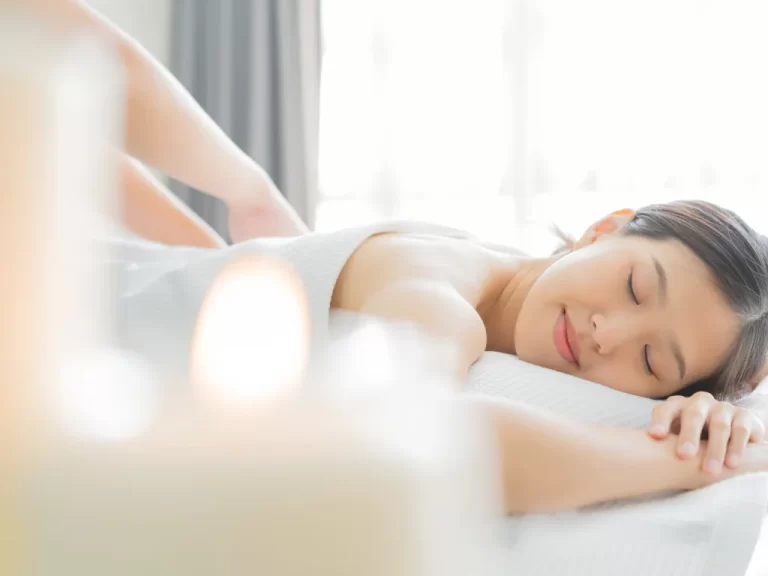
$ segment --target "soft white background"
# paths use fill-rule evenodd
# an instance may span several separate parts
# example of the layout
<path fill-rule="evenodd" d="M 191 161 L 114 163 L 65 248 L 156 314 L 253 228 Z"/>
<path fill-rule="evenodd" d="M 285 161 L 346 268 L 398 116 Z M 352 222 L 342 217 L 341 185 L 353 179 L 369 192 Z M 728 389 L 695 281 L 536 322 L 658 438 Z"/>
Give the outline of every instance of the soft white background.
<path fill-rule="evenodd" d="M 763 231 L 768 231 L 766 212 L 768 140 L 768 3 L 760 0 L 325 0 L 325 58 L 321 136 L 321 203 L 318 227 L 330 228 L 381 217 L 421 217 L 467 228 L 496 240 L 512 242 L 534 252 L 546 252 L 555 246 L 548 229 L 553 221 L 575 234 L 606 211 L 679 198 L 701 197 L 732 207 Z"/>
<path fill-rule="evenodd" d="M 321 114 L 320 171 L 321 200 L 317 228 L 331 229 L 383 218 L 422 218 L 465 228 L 497 241 L 511 242 L 538 254 L 549 251 L 556 244 L 548 229 L 553 222 L 575 233 L 606 211 L 677 198 L 703 197 L 734 208 L 765 233 L 768 229 L 768 44 L 768 3 L 759 0 L 398 0 L 323 0 L 324 51 Z M 91 0 L 91 4 L 117 22 L 167 65 L 170 51 L 170 0 Z"/>

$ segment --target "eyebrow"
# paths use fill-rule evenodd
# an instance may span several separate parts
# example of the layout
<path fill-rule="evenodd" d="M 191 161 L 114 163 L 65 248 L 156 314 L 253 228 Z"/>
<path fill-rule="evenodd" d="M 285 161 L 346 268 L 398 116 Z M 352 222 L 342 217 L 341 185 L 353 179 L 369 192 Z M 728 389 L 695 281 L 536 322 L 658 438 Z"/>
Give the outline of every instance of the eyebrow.
<path fill-rule="evenodd" d="M 662 305 L 666 305 L 667 295 L 668 280 L 666 272 L 664 268 L 661 264 L 656 258 L 652 256 L 653 263 L 658 277 L 658 294 L 659 300 Z"/>
<path fill-rule="evenodd" d="M 662 305 L 665 305 L 667 301 L 668 291 L 668 278 L 665 270 L 661 263 L 656 258 L 652 256 L 654 267 L 658 277 L 658 297 Z M 686 368 L 686 363 L 681 350 L 677 342 L 672 341 L 670 345 L 674 356 L 677 363 L 681 380 L 685 380 Z"/>

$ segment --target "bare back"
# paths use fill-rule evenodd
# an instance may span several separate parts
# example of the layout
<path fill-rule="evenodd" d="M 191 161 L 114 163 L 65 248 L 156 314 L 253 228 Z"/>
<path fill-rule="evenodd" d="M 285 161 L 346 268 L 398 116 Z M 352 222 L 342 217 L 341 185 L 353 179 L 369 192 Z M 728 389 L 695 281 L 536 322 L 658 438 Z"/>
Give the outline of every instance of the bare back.
<path fill-rule="evenodd" d="M 485 326 L 476 309 L 494 276 L 514 267 L 517 260 L 511 255 L 500 252 L 473 241 L 434 235 L 400 234 L 378 234 L 365 241 L 350 258 L 340 274 L 333 292 L 331 308 L 358 311 L 417 323 L 440 335 L 454 339 L 463 351 L 461 372 L 465 371 L 485 350 L 486 340 Z"/>

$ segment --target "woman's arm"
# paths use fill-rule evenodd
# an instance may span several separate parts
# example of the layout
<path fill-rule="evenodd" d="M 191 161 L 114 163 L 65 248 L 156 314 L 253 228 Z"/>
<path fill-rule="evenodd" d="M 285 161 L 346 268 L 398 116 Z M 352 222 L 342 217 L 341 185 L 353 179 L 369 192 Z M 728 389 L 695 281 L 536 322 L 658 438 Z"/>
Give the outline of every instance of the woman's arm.
<path fill-rule="evenodd" d="M 454 365 L 449 368 L 449 372 L 456 375 L 458 382 L 464 383 L 471 365 L 480 358 L 486 348 L 486 333 L 484 324 L 474 308 L 451 286 L 445 282 L 415 279 L 410 281 L 400 281 L 380 289 L 366 299 L 359 311 L 386 319 L 410 322 L 426 330 L 429 334 L 455 344 L 456 354 L 454 358 L 446 358 L 446 365 L 453 361 Z"/>
<path fill-rule="evenodd" d="M 126 129 L 126 148 L 128 153 L 166 174 L 192 187 L 225 201 L 243 225 L 232 231 L 235 242 L 255 235 L 290 235 L 305 233 L 308 229 L 277 189 L 265 171 L 234 144 L 171 74 L 135 41 L 106 19 L 87 6 L 83 0 L 30 0 L 21 4 L 27 7 L 33 6 L 39 9 L 40 14 L 55 19 L 59 25 L 98 30 L 117 46 L 123 62 L 127 78 Z M 253 226 L 266 226 L 256 231 Z"/>
<path fill-rule="evenodd" d="M 643 430 L 602 427 L 575 422 L 530 407 L 494 398 L 468 396 L 467 401 L 490 417 L 497 435 L 506 510 L 510 513 L 547 512 L 585 506 L 602 502 L 699 487 L 732 476 L 734 472 L 728 471 L 716 478 L 701 471 L 700 459 L 682 460 L 676 457 L 677 438 L 671 435 L 663 441 L 654 440 Z M 482 321 L 472 306 L 449 284 L 426 280 L 396 282 L 387 286 L 381 286 L 356 309 L 383 318 L 413 322 L 435 335 L 456 343 L 458 353 L 445 361 L 455 360 L 460 379 L 465 379 L 469 367 L 482 353 L 485 347 L 485 331 Z M 768 449 L 755 446 L 748 450 L 739 472 L 768 470 Z M 342 281 L 336 304 L 343 304 L 344 298 Z M 387 268 L 379 268 L 378 273 L 384 273 Z"/>
<path fill-rule="evenodd" d="M 548 512 L 585 506 L 597 503 L 673 491 L 694 489 L 733 476 L 737 472 L 729 471 L 715 478 L 702 472 L 700 460 L 681 460 L 675 455 L 676 438 L 672 437 L 662 442 L 651 439 L 641 430 L 602 427 L 575 422 L 526 406 L 494 398 L 471 397 L 467 400 L 480 410 L 487 411 L 494 423 L 499 445 L 505 503 L 508 513 Z M 740 473 L 768 470 L 768 452 L 763 444 L 748 448 Z"/>
<path fill-rule="evenodd" d="M 124 154 L 120 154 L 119 163 L 121 199 L 120 208 L 121 221 L 134 233 L 150 240 L 167 244 L 216 248 L 226 246 L 226 242 L 200 218 L 169 191 L 138 162 Z"/>
<path fill-rule="evenodd" d="M 649 435 L 660 440 L 665 439 L 669 433 L 679 433 L 677 453 L 680 458 L 694 458 L 697 453 L 706 453 L 704 468 L 708 473 L 715 475 L 720 474 L 723 467 L 734 468 L 739 467 L 745 450 L 750 443 L 758 443 L 763 441 L 768 423 L 768 397 L 765 393 L 765 381 L 754 392 L 732 404 L 715 398 L 709 392 L 699 391 L 689 397 L 672 396 L 654 407 L 648 429 Z M 700 448 L 700 440 L 705 434 L 708 440 L 707 447 Z"/>

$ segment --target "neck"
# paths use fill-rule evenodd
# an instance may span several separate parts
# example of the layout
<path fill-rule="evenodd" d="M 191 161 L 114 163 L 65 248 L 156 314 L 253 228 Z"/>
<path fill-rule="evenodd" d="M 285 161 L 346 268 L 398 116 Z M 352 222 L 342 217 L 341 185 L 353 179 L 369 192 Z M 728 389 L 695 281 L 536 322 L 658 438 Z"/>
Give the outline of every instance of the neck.
<path fill-rule="evenodd" d="M 531 288 L 541 275 L 553 262 L 553 258 L 520 260 L 515 266 L 497 271 L 490 276 L 477 307 L 477 311 L 486 327 L 487 341 L 487 350 L 515 354 L 515 327 L 524 302 Z"/>

